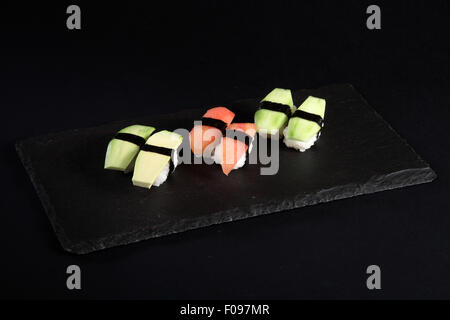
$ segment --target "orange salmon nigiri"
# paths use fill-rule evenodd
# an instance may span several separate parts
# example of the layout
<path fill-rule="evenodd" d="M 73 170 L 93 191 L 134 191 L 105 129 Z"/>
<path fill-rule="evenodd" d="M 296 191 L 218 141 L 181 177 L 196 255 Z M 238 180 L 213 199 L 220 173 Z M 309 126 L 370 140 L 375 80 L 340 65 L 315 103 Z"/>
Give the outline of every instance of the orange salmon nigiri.
<path fill-rule="evenodd" d="M 237 169 L 243 167 L 246 160 L 246 156 L 251 150 L 253 140 L 257 129 L 255 124 L 251 123 L 233 123 L 227 127 L 226 135 L 222 140 L 220 144 L 215 147 L 214 159 L 217 164 L 221 164 L 222 170 L 225 175 L 228 175 L 233 169 Z"/>
<path fill-rule="evenodd" d="M 224 107 L 215 107 L 208 110 L 203 116 L 202 120 L 202 125 L 197 125 L 190 131 L 190 146 L 193 153 L 198 156 L 204 155 L 207 156 L 212 156 L 212 151 L 214 151 L 215 146 L 219 144 L 223 135 L 224 135 L 226 129 L 234 119 L 235 113 Z"/>

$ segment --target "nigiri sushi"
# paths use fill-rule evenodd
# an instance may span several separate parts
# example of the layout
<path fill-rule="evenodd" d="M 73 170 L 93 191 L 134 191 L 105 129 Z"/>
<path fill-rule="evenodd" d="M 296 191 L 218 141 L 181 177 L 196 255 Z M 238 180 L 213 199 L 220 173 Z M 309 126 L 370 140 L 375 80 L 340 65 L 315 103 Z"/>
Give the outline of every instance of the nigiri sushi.
<path fill-rule="evenodd" d="M 309 96 L 294 113 L 289 121 L 288 125 L 284 131 L 284 142 L 287 147 L 293 148 L 303 152 L 313 146 L 320 136 L 324 123 L 324 119 L 326 103 L 326 100 L 317 97 Z"/>
<path fill-rule="evenodd" d="M 233 170 L 243 167 L 246 161 L 247 153 L 251 152 L 253 140 L 256 133 L 256 125 L 252 123 L 233 123 L 227 127 L 226 134 L 222 139 L 220 143 L 216 146 L 214 154 L 214 160 L 216 163 L 221 165 L 223 173 L 227 175 Z"/>
<path fill-rule="evenodd" d="M 104 168 L 110 170 L 115 170 L 127 172 L 132 170 L 134 165 L 134 161 L 140 149 L 146 142 L 155 129 L 154 127 L 139 125 L 132 125 L 119 131 L 109 143 L 107 148 L 104 165 Z"/>
<path fill-rule="evenodd" d="M 272 136 L 277 134 L 281 137 L 285 128 L 289 118 L 295 110 L 291 90 L 287 89 L 275 88 L 260 102 L 259 109 L 254 116 L 254 120 L 259 134 L 263 136 Z"/>
<path fill-rule="evenodd" d="M 151 186 L 159 186 L 167 180 L 169 174 L 174 171 L 178 164 L 178 157 L 177 152 L 172 152 L 177 150 L 181 144 L 183 137 L 176 133 L 164 130 L 153 134 L 142 147 L 136 159 L 134 174 L 132 178 L 132 182 L 136 186 L 147 188 L 151 188 Z"/>
<path fill-rule="evenodd" d="M 195 125 L 190 133 L 190 147 L 195 156 L 200 156 L 211 157 L 215 147 L 219 144 L 223 136 L 228 125 L 233 121 L 235 114 L 225 107 L 215 107 L 208 110 L 203 116 L 201 125 Z"/>

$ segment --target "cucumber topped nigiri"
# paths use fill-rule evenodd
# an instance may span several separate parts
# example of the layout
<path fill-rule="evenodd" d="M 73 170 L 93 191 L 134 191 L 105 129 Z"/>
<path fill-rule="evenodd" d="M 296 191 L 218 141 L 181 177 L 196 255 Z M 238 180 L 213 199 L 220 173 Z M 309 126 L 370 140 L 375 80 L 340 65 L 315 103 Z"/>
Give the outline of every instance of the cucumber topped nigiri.
<path fill-rule="evenodd" d="M 291 90 L 287 89 L 275 88 L 260 102 L 259 110 L 255 112 L 254 119 L 259 133 L 263 135 L 273 135 L 278 134 L 281 136 L 289 118 L 295 110 L 292 97 Z"/>
<path fill-rule="evenodd" d="M 284 141 L 285 145 L 303 152 L 311 147 L 316 142 L 319 137 L 324 124 L 324 120 L 326 101 L 320 98 L 309 96 L 294 113 L 289 121 L 288 125 L 284 131 Z"/>

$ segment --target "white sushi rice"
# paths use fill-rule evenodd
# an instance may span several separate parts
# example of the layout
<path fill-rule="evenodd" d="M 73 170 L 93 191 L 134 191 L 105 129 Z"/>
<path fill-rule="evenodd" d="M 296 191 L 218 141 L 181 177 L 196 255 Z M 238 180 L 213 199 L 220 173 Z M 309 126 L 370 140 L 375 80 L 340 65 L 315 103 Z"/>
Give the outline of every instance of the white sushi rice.
<path fill-rule="evenodd" d="M 170 165 L 171 164 L 167 163 L 162 170 L 153 183 L 153 186 L 159 187 L 161 185 L 166 181 L 170 172 Z M 178 166 L 178 154 L 177 152 L 173 152 L 173 154 L 170 160 L 168 160 L 173 162 L 174 169 L 173 170 Z"/>
<path fill-rule="evenodd" d="M 153 187 L 154 186 L 158 187 L 166 181 L 169 174 L 169 171 L 170 167 L 168 162 L 164 167 L 163 169 L 157 177 L 153 183 Z"/>
<path fill-rule="evenodd" d="M 288 139 L 286 136 L 287 131 L 287 127 L 284 131 L 284 142 L 287 147 L 295 149 L 301 152 L 303 152 L 307 150 L 312 147 L 317 140 L 318 136 L 314 135 L 311 139 L 305 142 L 305 141 L 296 140 L 292 139 Z"/>
<path fill-rule="evenodd" d="M 178 166 L 179 162 L 178 155 L 178 150 L 174 150 L 176 151 L 172 153 L 172 155 L 171 159 L 173 163 L 174 167 L 174 171 L 177 166 Z"/>

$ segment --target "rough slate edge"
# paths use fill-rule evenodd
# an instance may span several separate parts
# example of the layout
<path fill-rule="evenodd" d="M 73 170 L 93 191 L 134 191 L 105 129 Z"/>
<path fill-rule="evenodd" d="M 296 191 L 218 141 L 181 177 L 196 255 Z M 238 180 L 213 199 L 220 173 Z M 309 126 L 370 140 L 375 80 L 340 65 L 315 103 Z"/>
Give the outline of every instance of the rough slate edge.
<path fill-rule="evenodd" d="M 21 160 L 35 188 L 60 243 L 66 251 L 77 254 L 84 254 L 112 247 L 134 243 L 149 239 L 182 232 L 203 227 L 244 219 L 267 214 L 276 213 L 283 211 L 342 199 L 415 185 L 431 182 L 438 176 L 414 150 L 375 110 L 371 108 L 376 116 L 391 129 L 404 144 L 409 147 L 423 164 L 422 168 L 407 169 L 372 178 L 362 184 L 347 184 L 323 190 L 317 193 L 297 196 L 294 200 L 270 201 L 245 208 L 221 211 L 213 214 L 208 218 L 202 217 L 198 219 L 181 219 L 177 225 L 173 226 L 171 230 L 166 232 L 149 232 L 148 227 L 119 235 L 107 237 L 94 242 L 81 242 L 74 245 L 65 234 L 64 230 L 58 223 L 55 209 L 52 205 L 44 187 L 34 173 L 30 160 L 22 150 L 22 146 L 28 139 L 17 142 L 15 146 Z M 351 84 L 345 84 L 356 93 L 366 105 L 370 106 L 367 102 Z M 175 113 L 180 116 L 191 110 L 185 110 Z M 389 183 L 386 183 L 385 177 L 389 177 Z M 41 138 L 48 135 L 40 135 Z M 79 131 L 75 129 L 70 131 Z"/>
<path fill-rule="evenodd" d="M 36 136 L 23 139 L 15 143 L 15 149 L 35 189 L 58 240 L 63 248 L 65 250 L 71 253 L 78 254 L 85 254 L 108 248 L 134 243 L 165 235 L 165 234 L 150 236 L 134 241 L 125 240 L 128 238 L 139 233 L 139 231 L 133 231 L 126 235 L 116 236 L 118 238 L 123 238 L 114 245 L 105 245 L 107 244 L 98 245 L 99 242 L 106 243 L 110 243 L 115 236 L 107 237 L 102 240 L 96 240 L 95 244 L 91 242 L 82 242 L 74 245 L 66 235 L 63 227 L 59 224 L 55 209 L 52 205 L 44 186 L 35 175 L 31 161 L 23 150 L 22 146 L 31 140 L 48 137 L 58 133 L 58 132 L 53 132 L 51 133 L 41 134 Z M 168 116 L 188 114 L 193 110 L 198 110 L 198 108 L 190 108 L 175 113 L 159 114 L 160 117 Z M 108 126 L 114 123 L 119 123 L 124 121 L 122 120 L 117 120 L 101 124 L 95 127 Z M 59 132 L 76 132 L 80 130 L 92 128 L 93 127 L 86 127 L 84 128 L 70 129 Z M 184 230 L 168 233 L 167 234 L 183 232 Z"/>

